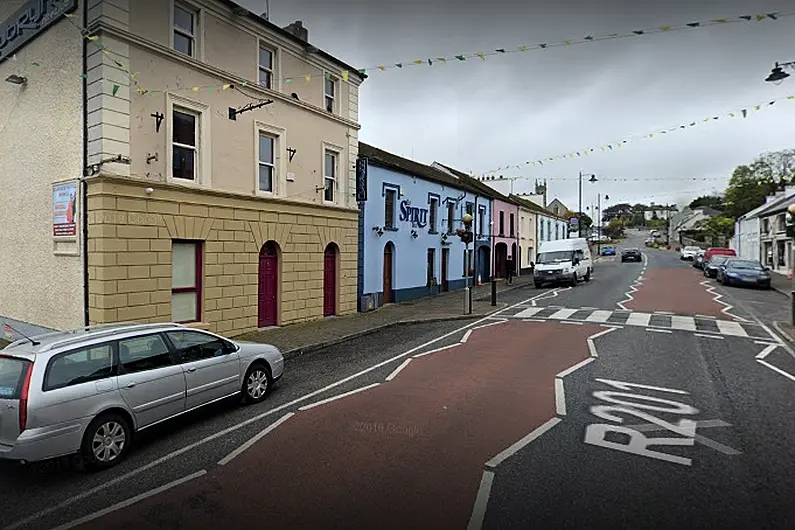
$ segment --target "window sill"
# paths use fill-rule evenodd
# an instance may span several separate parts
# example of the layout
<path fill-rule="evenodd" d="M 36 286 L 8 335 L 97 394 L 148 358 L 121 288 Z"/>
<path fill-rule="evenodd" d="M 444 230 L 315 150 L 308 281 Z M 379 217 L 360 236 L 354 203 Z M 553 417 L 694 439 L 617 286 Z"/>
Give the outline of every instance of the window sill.
<path fill-rule="evenodd" d="M 434 235 L 438 235 L 438 231 L 433 230 L 429 230 L 428 233 L 429 234 Z"/>
<path fill-rule="evenodd" d="M 399 229 L 395 227 L 384 227 L 384 230 L 387 231 L 391 232 L 395 232 L 399 231 Z"/>

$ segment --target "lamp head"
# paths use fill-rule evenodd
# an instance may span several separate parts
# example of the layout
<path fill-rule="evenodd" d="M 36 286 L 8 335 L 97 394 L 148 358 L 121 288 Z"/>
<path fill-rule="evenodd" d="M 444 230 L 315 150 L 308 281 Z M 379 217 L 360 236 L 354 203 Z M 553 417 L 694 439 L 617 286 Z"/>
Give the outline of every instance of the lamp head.
<path fill-rule="evenodd" d="M 598 180 L 594 174 L 592 174 L 588 181 L 589 182 L 594 183 L 598 181 Z"/>
<path fill-rule="evenodd" d="M 775 67 L 774 67 L 769 75 L 765 80 L 766 82 L 779 83 L 791 75 L 785 72 L 784 72 L 782 68 L 776 63 Z"/>

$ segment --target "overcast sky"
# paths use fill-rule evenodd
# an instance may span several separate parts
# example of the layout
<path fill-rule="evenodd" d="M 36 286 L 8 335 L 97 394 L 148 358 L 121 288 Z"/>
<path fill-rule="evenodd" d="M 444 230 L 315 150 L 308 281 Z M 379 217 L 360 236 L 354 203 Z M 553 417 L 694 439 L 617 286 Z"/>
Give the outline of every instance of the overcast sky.
<path fill-rule="evenodd" d="M 609 194 L 610 202 L 680 203 L 713 190 L 722 191 L 733 169 L 762 152 L 795 147 L 795 100 L 786 100 L 743 118 L 703 123 L 704 119 L 795 93 L 795 74 L 778 86 L 763 81 L 776 61 L 795 61 L 795 16 L 773 21 L 742 23 L 539 50 L 438 65 L 371 71 L 360 92 L 361 140 L 396 154 L 430 164 L 435 160 L 478 175 L 497 167 L 556 156 L 699 120 L 699 126 L 631 143 L 618 151 L 549 163 L 542 167 L 507 170 L 501 173 L 530 178 L 514 182 L 514 193 L 531 192 L 534 178 L 548 178 L 551 198 L 558 197 L 574 211 L 577 207 L 577 175 L 580 170 L 603 178 L 598 184 L 584 184 L 583 207 L 596 201 L 596 193 Z M 388 2 L 381 0 L 270 0 L 271 20 L 282 27 L 299 18 L 309 30 L 310 42 L 351 64 L 362 67 L 572 39 L 744 15 L 770 12 L 795 13 L 793 0 L 671 0 L 664 2 L 613 0 L 609 2 L 551 0 L 541 1 L 492 0 L 477 3 L 448 0 Z M 239 0 L 255 12 L 264 12 L 265 0 Z M 496 185 L 507 193 L 509 182 Z M 609 179 L 646 179 L 637 182 Z"/>

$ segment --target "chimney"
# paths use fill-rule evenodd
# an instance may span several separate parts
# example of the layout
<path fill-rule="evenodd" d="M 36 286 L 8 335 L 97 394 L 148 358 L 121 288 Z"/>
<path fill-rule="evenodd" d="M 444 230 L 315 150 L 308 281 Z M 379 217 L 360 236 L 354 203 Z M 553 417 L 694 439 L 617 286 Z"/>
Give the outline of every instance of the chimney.
<path fill-rule="evenodd" d="M 303 26 L 302 21 L 298 20 L 283 28 L 285 30 L 292 34 L 303 41 L 308 42 L 308 29 Z"/>

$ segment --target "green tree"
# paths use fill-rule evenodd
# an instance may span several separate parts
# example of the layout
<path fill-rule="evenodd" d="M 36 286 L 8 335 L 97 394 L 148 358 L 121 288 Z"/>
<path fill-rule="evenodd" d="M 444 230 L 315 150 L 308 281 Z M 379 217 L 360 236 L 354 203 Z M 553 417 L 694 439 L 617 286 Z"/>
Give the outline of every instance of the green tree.
<path fill-rule="evenodd" d="M 717 215 L 703 221 L 698 225 L 699 231 L 704 235 L 704 240 L 709 242 L 713 246 L 721 246 L 725 244 L 727 240 L 733 235 L 734 229 L 734 220 L 724 215 Z"/>
<path fill-rule="evenodd" d="M 723 198 L 719 196 L 708 195 L 704 195 L 696 198 L 689 204 L 689 208 L 693 209 L 706 206 L 714 209 L 719 211 L 723 211 L 724 207 Z"/>
<path fill-rule="evenodd" d="M 774 181 L 759 175 L 754 171 L 760 168 L 752 165 L 740 165 L 734 170 L 727 187 L 724 200 L 725 204 L 725 213 L 728 217 L 736 218 L 764 204 L 766 196 L 774 192 L 777 186 Z"/>
<path fill-rule="evenodd" d="M 612 239 L 620 238 L 624 235 L 625 223 L 626 222 L 619 218 L 614 218 L 610 220 L 607 226 L 603 228 L 602 233 Z"/>

